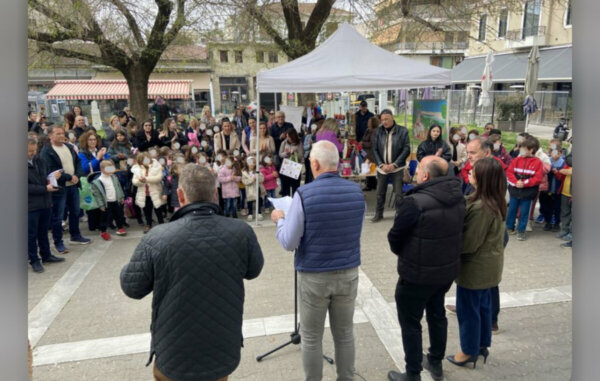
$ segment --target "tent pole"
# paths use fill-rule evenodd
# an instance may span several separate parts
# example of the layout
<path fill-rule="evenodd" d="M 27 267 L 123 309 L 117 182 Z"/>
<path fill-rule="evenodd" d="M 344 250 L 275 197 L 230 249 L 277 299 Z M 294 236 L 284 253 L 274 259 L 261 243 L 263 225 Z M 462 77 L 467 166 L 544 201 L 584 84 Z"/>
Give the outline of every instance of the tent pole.
<path fill-rule="evenodd" d="M 256 185 L 255 183 L 256 190 L 255 211 L 254 215 L 255 221 L 255 226 L 261 226 L 258 220 L 260 201 L 261 196 L 260 191 L 260 182 L 259 180 L 260 176 L 260 172 L 259 168 L 260 164 L 259 158 L 260 142 L 259 143 L 260 137 L 260 94 L 257 85 L 256 88 L 257 101 L 256 120 L 256 144 L 255 148 L 256 152 L 255 167 Z M 250 138 L 251 136 L 251 130 L 250 132 Z"/>
<path fill-rule="evenodd" d="M 408 90 L 405 90 L 404 108 L 404 125 L 407 129 L 408 127 L 407 121 L 408 103 Z"/>
<path fill-rule="evenodd" d="M 449 88 L 447 94 L 447 98 L 446 117 L 446 129 L 445 127 L 446 133 L 446 140 L 449 144 L 450 141 L 449 138 L 450 122 L 450 118 L 451 96 L 452 90 L 453 89 Z"/>

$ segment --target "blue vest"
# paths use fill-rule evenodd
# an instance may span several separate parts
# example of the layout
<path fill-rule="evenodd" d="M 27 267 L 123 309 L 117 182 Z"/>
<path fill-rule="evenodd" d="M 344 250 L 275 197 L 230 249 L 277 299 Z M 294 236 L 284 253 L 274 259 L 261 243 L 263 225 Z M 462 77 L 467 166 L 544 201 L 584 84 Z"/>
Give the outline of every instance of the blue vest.
<path fill-rule="evenodd" d="M 359 185 L 353 182 L 340 178 L 337 173 L 324 173 L 311 183 L 304 185 L 298 189 L 304 212 L 304 232 L 295 255 L 295 270 L 305 272 L 322 272 L 352 268 L 360 265 L 360 237 L 365 214 L 366 203 Z"/>

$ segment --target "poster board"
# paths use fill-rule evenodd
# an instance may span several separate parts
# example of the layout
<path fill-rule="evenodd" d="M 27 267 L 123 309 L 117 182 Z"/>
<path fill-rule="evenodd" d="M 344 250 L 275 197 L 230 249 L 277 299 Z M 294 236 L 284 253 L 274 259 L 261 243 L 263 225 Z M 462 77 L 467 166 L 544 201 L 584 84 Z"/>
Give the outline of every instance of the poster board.
<path fill-rule="evenodd" d="M 446 130 L 446 124 L 447 100 L 413 100 L 413 136 L 414 138 L 422 141 L 426 139 L 430 125 L 439 124 L 442 128 L 442 138 L 445 138 L 444 133 Z"/>
<path fill-rule="evenodd" d="M 301 130 L 302 116 L 304 108 L 305 107 L 280 105 L 280 110 L 285 113 L 285 120 L 293 125 L 297 132 L 300 133 Z"/>
<path fill-rule="evenodd" d="M 295 179 L 299 179 L 302 169 L 302 164 L 293 161 L 288 159 L 284 159 L 281 167 L 279 173 L 280 175 L 284 175 L 291 178 Z"/>

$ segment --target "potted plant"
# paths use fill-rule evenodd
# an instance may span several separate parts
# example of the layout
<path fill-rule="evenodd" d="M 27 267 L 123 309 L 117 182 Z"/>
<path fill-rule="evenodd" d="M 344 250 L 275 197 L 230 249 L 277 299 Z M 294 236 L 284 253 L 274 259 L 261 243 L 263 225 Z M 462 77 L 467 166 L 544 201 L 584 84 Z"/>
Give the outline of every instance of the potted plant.
<path fill-rule="evenodd" d="M 524 97 L 521 95 L 517 95 L 513 96 L 510 96 L 505 99 L 499 100 L 497 102 L 498 115 L 497 120 L 498 128 L 503 131 L 523 132 L 525 128 L 525 121 L 526 117 L 523 110 Z"/>

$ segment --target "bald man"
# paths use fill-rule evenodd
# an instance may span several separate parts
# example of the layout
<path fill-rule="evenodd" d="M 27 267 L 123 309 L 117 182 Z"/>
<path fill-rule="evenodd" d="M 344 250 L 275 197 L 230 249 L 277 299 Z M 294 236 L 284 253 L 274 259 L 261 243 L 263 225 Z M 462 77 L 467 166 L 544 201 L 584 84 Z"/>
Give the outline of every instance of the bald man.
<path fill-rule="evenodd" d="M 456 177 L 447 177 L 448 163 L 442 158 L 435 156 L 426 156 L 421 161 L 417 169 L 416 178 L 418 185 L 410 190 L 398 208 L 393 226 L 388 235 L 391 251 L 398 256 L 398 264 L 397 268 L 399 276 L 395 296 L 399 322 L 401 326 L 406 365 L 406 373 L 388 372 L 388 379 L 392 381 L 407 380 L 420 380 L 420 373 L 423 367 L 430 371 L 435 380 L 443 380 L 442 360 L 445 354 L 447 335 L 447 320 L 445 315 L 444 302 L 445 295 L 458 274 L 462 241 L 462 234 L 465 212 L 465 203 L 461 189 L 461 181 Z M 423 360 L 421 320 L 426 310 L 430 344 L 429 352 Z"/>

